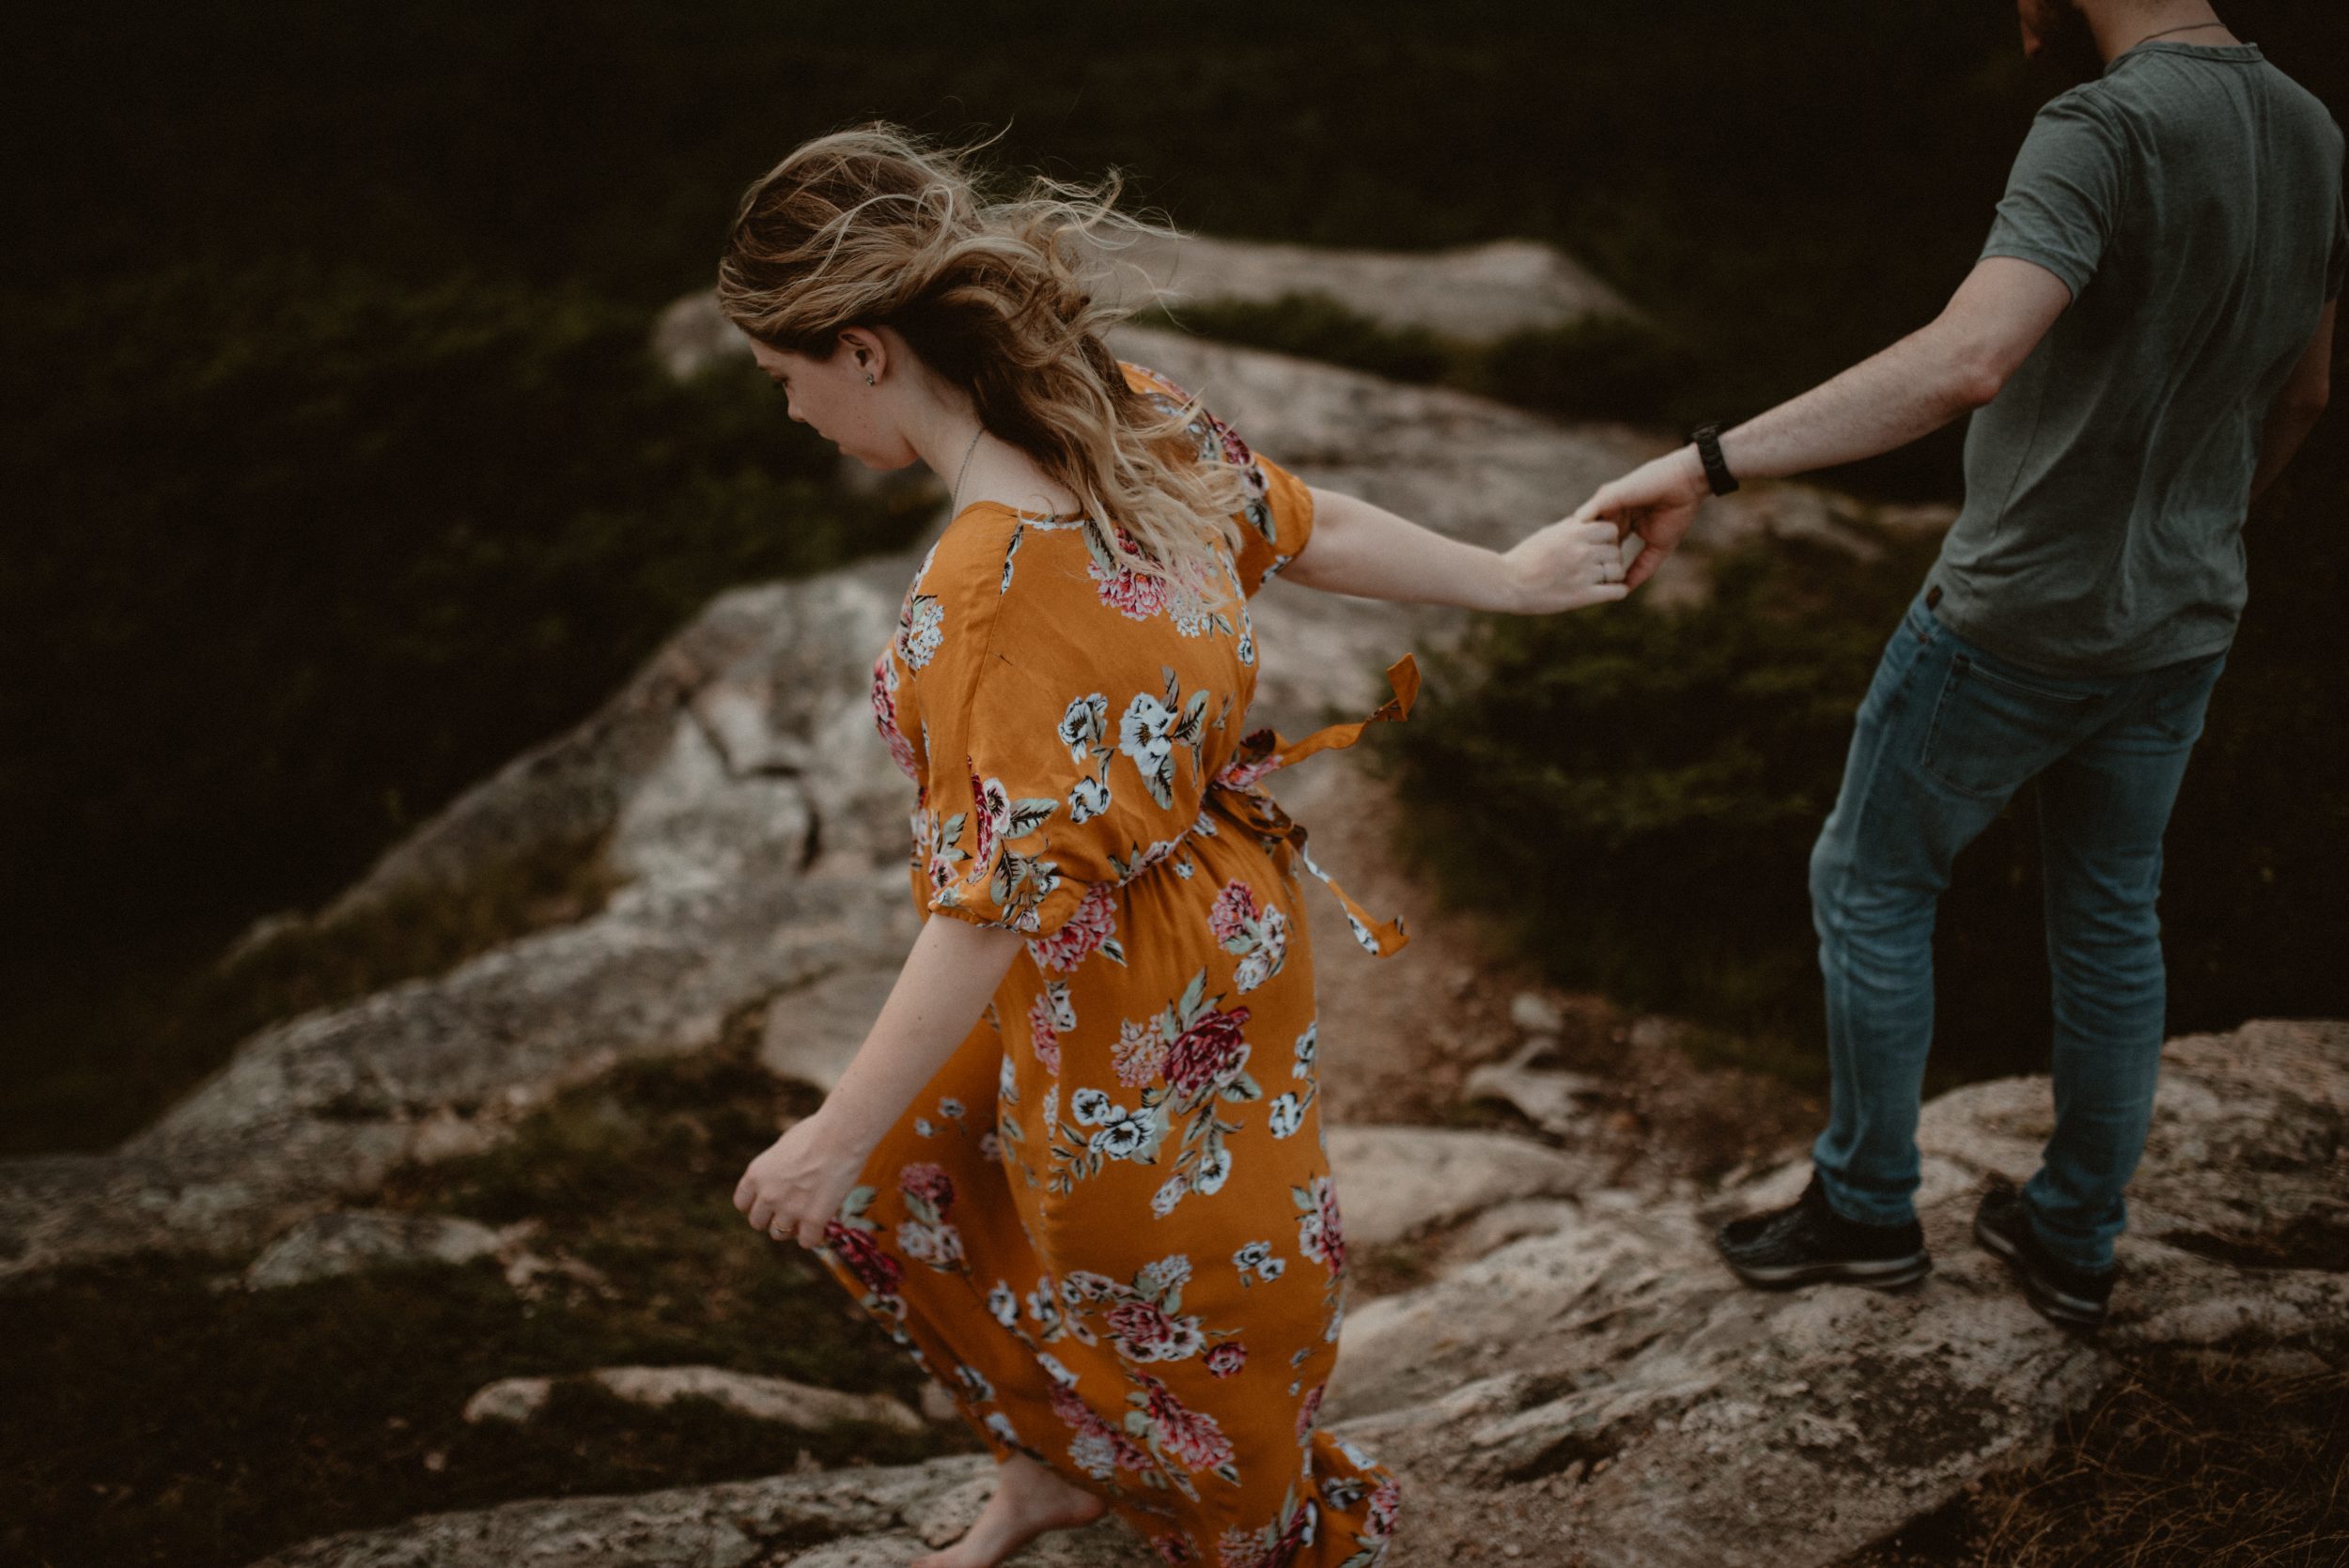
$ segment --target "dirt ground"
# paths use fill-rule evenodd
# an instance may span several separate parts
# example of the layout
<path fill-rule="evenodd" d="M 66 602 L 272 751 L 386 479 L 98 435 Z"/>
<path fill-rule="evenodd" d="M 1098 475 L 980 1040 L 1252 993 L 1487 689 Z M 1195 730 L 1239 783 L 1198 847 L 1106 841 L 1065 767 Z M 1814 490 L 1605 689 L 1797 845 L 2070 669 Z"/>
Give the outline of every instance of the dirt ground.
<path fill-rule="evenodd" d="M 1578 1148 L 1598 1147 L 1616 1157 L 1614 1181 L 1626 1187 L 1689 1178 L 1708 1187 L 1730 1173 L 1797 1153 L 1825 1115 L 1819 1098 L 1759 1073 L 1700 1064 L 1683 1046 L 1691 1032 L 1675 1020 L 1625 1010 L 1603 997 L 1548 986 L 1532 965 L 1506 955 L 1501 934 L 1473 911 L 1445 908 L 1429 881 L 1404 862 L 1396 846 L 1398 803 L 1357 753 L 1325 753 L 1275 780 L 1284 807 L 1308 828 L 1315 862 L 1376 916 L 1403 915 L 1411 941 L 1387 960 L 1374 959 L 1352 940 L 1338 903 L 1315 888 L 1306 893 L 1319 989 L 1325 1113 L 1334 1122 L 1495 1126 L 1561 1142 L 1503 1104 L 1462 1098 L 1467 1079 L 1477 1066 L 1508 1059 L 1540 1038 L 1532 1066 L 1562 1069 L 1596 1081 L 1586 1124 L 1571 1134 Z M 1511 1016 L 1514 1003 L 1530 995 L 1553 1010 L 1559 1028 L 1530 1031 Z"/>

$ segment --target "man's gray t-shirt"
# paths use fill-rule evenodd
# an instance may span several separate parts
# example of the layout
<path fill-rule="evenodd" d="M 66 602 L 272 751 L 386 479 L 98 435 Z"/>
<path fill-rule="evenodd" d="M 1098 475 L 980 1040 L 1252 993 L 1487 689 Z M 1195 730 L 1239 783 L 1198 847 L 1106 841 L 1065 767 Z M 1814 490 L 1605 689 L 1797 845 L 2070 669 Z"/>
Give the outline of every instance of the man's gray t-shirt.
<path fill-rule="evenodd" d="M 1932 574 L 1938 616 L 1959 635 L 2019 664 L 2060 675 L 2126 675 L 2216 653 L 2229 646 L 2247 594 L 2242 529 L 2265 417 L 2349 270 L 2349 227 L 2341 208 L 2342 135 L 2321 103 L 2247 45 L 2213 48 L 2156 41 L 2125 53 L 2096 81 L 2060 96 L 2041 112 L 2021 151 L 1983 255 L 2035 262 L 2069 287 L 2074 302 L 1998 397 L 1974 415 L 1966 450 L 1967 502 Z"/>

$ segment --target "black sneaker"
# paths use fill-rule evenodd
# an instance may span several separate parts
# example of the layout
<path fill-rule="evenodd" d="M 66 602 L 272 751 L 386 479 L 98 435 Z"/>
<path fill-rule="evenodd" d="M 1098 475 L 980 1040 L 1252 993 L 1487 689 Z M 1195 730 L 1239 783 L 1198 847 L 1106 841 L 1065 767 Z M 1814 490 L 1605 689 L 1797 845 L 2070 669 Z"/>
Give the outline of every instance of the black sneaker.
<path fill-rule="evenodd" d="M 2021 1280 L 2028 1300 L 2042 1315 L 2062 1327 L 2094 1329 L 2107 1319 L 2116 1269 L 2092 1272 L 2063 1262 L 2047 1251 L 2032 1229 L 2022 1192 L 2001 1182 L 1983 1194 L 1973 1224 L 1974 1236 L 1983 1248 L 2006 1262 Z"/>
<path fill-rule="evenodd" d="M 1829 1281 L 1889 1289 L 1914 1283 L 1931 1272 L 1931 1262 L 1920 1225 L 1914 1220 L 1894 1227 L 1865 1224 L 1846 1219 L 1829 1208 L 1820 1178 L 1815 1173 L 1799 1200 L 1789 1207 L 1727 1222 L 1717 1231 L 1716 1246 L 1734 1271 L 1749 1285 L 1774 1290 Z"/>

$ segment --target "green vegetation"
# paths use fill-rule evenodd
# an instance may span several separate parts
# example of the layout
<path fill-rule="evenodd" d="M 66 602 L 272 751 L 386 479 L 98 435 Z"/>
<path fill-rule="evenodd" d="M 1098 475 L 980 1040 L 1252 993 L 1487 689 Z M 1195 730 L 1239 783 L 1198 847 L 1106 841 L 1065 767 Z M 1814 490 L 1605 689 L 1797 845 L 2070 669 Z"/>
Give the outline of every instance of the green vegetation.
<path fill-rule="evenodd" d="M 1918 544 L 1887 541 L 1883 558 L 1863 563 L 1822 544 L 1790 543 L 1749 551 L 1721 562 L 1712 601 L 1700 611 L 1486 621 L 1462 657 L 1436 667 L 1436 697 L 1393 739 L 1413 846 L 1435 867 L 1451 896 L 1501 915 L 1521 950 L 1561 983 L 1598 989 L 1629 1006 L 1676 1011 L 1737 1032 L 1712 1050 L 1807 1082 L 1817 1061 L 1795 1043 L 1815 1034 L 1817 1002 L 1805 895 L 1809 846 L 1834 797 L 1853 709 L 1885 638 L 1930 557 Z"/>
<path fill-rule="evenodd" d="M 559 1099 L 531 1118 L 513 1141 L 479 1158 L 402 1174 L 386 1200 L 397 1206 L 544 1224 L 527 1245 L 560 1266 L 520 1294 L 490 1264 L 407 1268 L 249 1294 L 216 1278 L 229 1260 L 137 1259 L 78 1270 L 0 1296 L 0 1335 L 12 1349 L 0 1371 L 0 1558 L 68 1568 L 232 1565 L 316 1534 L 520 1498 L 628 1491 L 776 1473 L 804 1451 L 819 1463 L 901 1463 L 975 1444 L 958 1431 L 915 1436 L 859 1425 L 799 1434 L 693 1401 L 647 1411 L 587 1386 L 559 1384 L 547 1410 L 526 1424 L 463 1424 L 459 1412 L 474 1390 L 503 1376 L 568 1374 L 607 1365 L 702 1363 L 912 1399 L 920 1374 L 808 1256 L 749 1232 L 728 1200 L 740 1166 L 772 1137 L 777 1110 L 805 1111 L 810 1098 L 749 1065 L 739 1047 L 687 1060 L 634 1064 Z"/>

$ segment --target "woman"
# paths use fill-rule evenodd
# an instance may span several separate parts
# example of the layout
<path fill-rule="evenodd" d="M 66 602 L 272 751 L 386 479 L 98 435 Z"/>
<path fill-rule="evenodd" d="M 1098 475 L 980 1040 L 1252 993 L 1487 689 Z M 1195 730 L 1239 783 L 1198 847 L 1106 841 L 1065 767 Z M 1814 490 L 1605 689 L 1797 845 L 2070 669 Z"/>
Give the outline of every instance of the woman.
<path fill-rule="evenodd" d="M 1043 1531 L 1117 1512 L 1174 1564 L 1370 1566 L 1382 1559 L 1396 1514 L 1396 1482 L 1314 1421 L 1337 1343 L 1346 1254 L 1316 1107 L 1314 981 L 1297 876 L 1304 836 L 1255 785 L 1265 772 L 1360 734 L 1347 725 L 1291 745 L 1245 724 L 1256 670 L 1247 599 L 1272 572 L 1330 592 L 1533 613 L 1623 598 L 1612 526 L 1558 523 L 1502 556 L 1440 537 L 1354 499 L 1310 490 L 1155 375 L 1113 361 L 1078 269 L 1079 241 L 1113 219 L 1106 203 L 1047 187 L 990 205 L 957 160 L 876 127 L 803 146 L 747 194 L 721 265 L 720 300 L 801 420 L 875 470 L 926 462 L 953 487 L 952 521 L 913 582 L 873 688 L 880 735 L 918 787 L 911 880 L 929 918 L 867 1039 L 826 1103 L 750 1164 L 735 1198 L 754 1226 L 809 1247 L 954 1395 L 1000 1464 L 996 1491 L 970 1532 L 917 1568 L 983 1568 Z M 1403 940 L 1347 902 L 1351 927 L 1377 953 Z M 1398 697 L 1373 718 L 1401 718 L 1417 683 L 1408 660 L 1394 670 Z"/>

